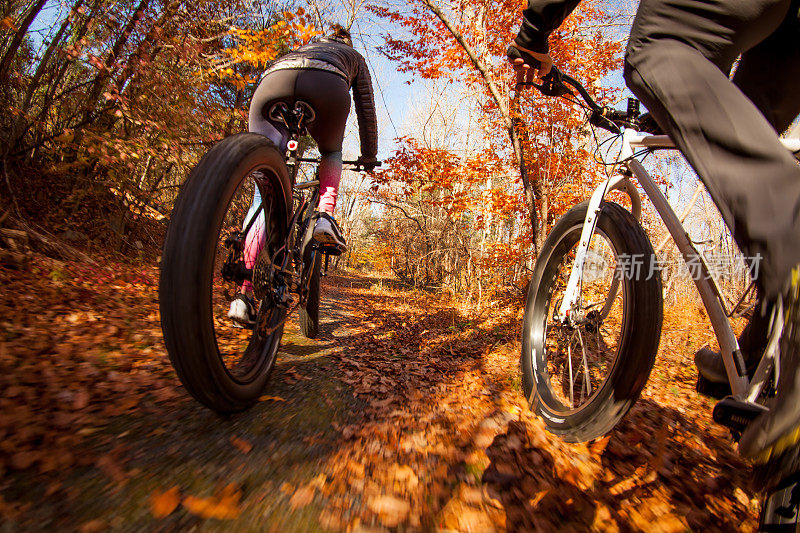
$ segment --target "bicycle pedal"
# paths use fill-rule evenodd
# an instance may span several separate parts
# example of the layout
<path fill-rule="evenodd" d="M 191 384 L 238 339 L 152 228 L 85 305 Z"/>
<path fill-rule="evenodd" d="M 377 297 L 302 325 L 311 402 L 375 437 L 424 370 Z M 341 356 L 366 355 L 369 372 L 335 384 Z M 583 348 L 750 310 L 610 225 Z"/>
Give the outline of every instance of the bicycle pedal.
<path fill-rule="evenodd" d="M 731 396 L 727 396 L 716 404 L 713 410 L 713 420 L 737 433 L 741 433 L 751 421 L 761 414 L 769 410 L 765 407 L 758 404 L 736 400 Z"/>
<path fill-rule="evenodd" d="M 731 390 L 729 384 L 725 383 L 719 383 L 713 382 L 698 374 L 698 377 L 696 385 L 696 391 L 705 396 L 719 400 L 721 400 L 731 394 Z"/>

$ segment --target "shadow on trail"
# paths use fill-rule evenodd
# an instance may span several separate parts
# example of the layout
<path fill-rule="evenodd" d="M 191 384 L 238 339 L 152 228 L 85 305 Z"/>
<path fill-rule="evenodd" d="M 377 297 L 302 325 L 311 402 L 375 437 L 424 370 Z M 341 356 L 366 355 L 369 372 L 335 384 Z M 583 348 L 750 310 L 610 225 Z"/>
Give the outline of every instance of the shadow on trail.
<path fill-rule="evenodd" d="M 748 501 L 752 496 L 748 483 L 749 468 L 735 456 L 730 439 L 709 435 L 707 427 L 677 410 L 641 398 L 634 408 L 609 435 L 609 440 L 598 456 L 586 456 L 586 466 L 597 468 L 596 480 L 587 488 L 575 482 L 582 477 L 568 465 L 560 464 L 551 452 L 533 442 L 531 437 L 537 430 L 524 421 L 512 422 L 507 432 L 498 436 L 487 450 L 491 462 L 483 477 L 493 495 L 503 503 L 509 530 L 606 529 L 613 523 L 622 530 L 676 530 L 733 531 L 754 526 L 752 509 L 748 509 Z"/>
<path fill-rule="evenodd" d="M 209 498 L 231 483 L 239 493 L 237 531 L 306 531 L 318 528 L 320 506 L 315 499 L 297 510 L 289 502 L 296 490 L 318 477 L 332 452 L 340 447 L 342 438 L 331 424 L 346 425 L 356 422 L 361 404 L 337 378 L 336 367 L 328 356 L 337 346 L 337 336 L 346 335 L 347 314 L 337 310 L 335 303 L 322 301 L 321 340 L 309 340 L 300 335 L 295 323 L 287 324 L 275 368 L 261 402 L 244 412 L 222 417 L 193 401 L 179 385 L 166 360 L 142 367 L 147 374 L 163 373 L 170 395 L 158 399 L 159 390 L 143 395 L 127 384 L 123 370 L 117 370 L 119 381 L 105 398 L 109 407 L 135 400 L 132 408 L 120 408 L 121 414 L 73 418 L 73 429 L 84 441 L 71 450 L 70 467 L 38 474 L 28 471 L 6 472 L 0 483 L 2 501 L 15 503 L 14 512 L 0 517 L 10 528 L 62 529 L 77 530 L 87 524 L 100 529 L 151 530 L 182 530 L 200 526 L 205 530 L 230 530 L 231 521 L 207 519 L 180 506 L 166 518 L 155 519 L 152 509 L 153 497 L 176 486 L 183 501 L 186 497 Z M 91 404 L 92 412 L 102 413 L 104 406 Z M 107 375 L 95 373 L 99 381 Z M 57 418 L 48 424 L 62 424 Z"/>
<path fill-rule="evenodd" d="M 757 513 L 748 483 L 749 470 L 735 454 L 733 443 L 722 430 L 710 428 L 710 411 L 700 406 L 700 398 L 690 398 L 695 410 L 670 407 L 669 388 L 680 387 L 682 395 L 694 395 L 691 384 L 674 382 L 663 385 L 659 404 L 644 396 L 609 435 L 608 443 L 592 452 L 572 448 L 534 424 L 518 385 L 518 350 L 519 322 L 512 319 L 494 321 L 462 316 L 453 309 L 423 301 L 424 313 L 407 305 L 408 297 L 390 293 L 368 298 L 370 309 L 355 317 L 354 324 L 363 319 L 364 329 L 348 338 L 347 347 L 358 355 L 359 378 L 376 375 L 363 392 L 355 389 L 365 401 L 372 430 L 394 449 L 383 451 L 384 459 L 414 469 L 422 485 L 421 494 L 405 494 L 406 499 L 426 502 L 417 508 L 422 529 L 445 527 L 456 529 L 507 528 L 511 530 L 549 530 L 617 527 L 623 530 L 682 529 L 731 530 L 752 527 Z M 387 388 L 381 376 L 391 375 L 393 385 Z M 661 373 L 673 363 L 660 360 Z M 363 431 L 359 437 L 367 441 L 371 436 Z M 474 511 L 471 523 L 464 518 Z M 495 352 L 505 352 L 498 361 Z"/>

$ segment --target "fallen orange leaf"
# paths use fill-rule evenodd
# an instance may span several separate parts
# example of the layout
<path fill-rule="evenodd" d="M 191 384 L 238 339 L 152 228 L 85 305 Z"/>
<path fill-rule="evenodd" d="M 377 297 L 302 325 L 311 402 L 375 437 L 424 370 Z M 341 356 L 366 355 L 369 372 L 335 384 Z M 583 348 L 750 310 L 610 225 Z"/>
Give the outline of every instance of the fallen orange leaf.
<path fill-rule="evenodd" d="M 108 526 L 104 520 L 96 519 L 85 523 L 78 528 L 79 533 L 98 533 L 107 529 Z"/>
<path fill-rule="evenodd" d="M 313 499 L 315 493 L 315 489 L 312 485 L 307 485 L 297 490 L 293 495 L 289 502 L 293 509 L 297 509 L 301 507 L 304 507 L 310 503 Z"/>
<path fill-rule="evenodd" d="M 284 398 L 276 396 L 270 396 L 266 395 L 259 398 L 259 401 L 286 401 Z"/>
<path fill-rule="evenodd" d="M 253 446 L 250 442 L 235 436 L 231 436 L 230 441 L 233 445 L 243 453 L 246 454 L 252 450 Z"/>
<path fill-rule="evenodd" d="M 178 487 L 176 486 L 164 492 L 157 492 L 150 496 L 150 501 L 152 514 L 157 518 L 163 518 L 169 515 L 176 509 L 180 502 L 180 496 Z"/>
<path fill-rule="evenodd" d="M 214 496 L 207 498 L 199 498 L 191 496 L 186 497 L 183 501 L 183 506 L 191 513 L 204 518 L 227 519 L 236 519 L 240 513 L 239 502 L 242 493 L 232 484 L 228 484 L 221 492 L 218 496 Z"/>

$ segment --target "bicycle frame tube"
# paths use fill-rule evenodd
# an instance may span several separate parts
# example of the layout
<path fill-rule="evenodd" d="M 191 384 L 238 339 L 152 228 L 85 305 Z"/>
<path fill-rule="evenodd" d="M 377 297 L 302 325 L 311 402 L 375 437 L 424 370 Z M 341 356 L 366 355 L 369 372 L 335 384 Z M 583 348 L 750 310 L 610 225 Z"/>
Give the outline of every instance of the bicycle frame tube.
<path fill-rule="evenodd" d="M 740 374 L 734 357 L 741 357 L 737 340 L 724 309 L 722 297 L 716 285 L 712 280 L 709 269 L 703 257 L 693 245 L 686 231 L 664 195 L 638 160 L 631 159 L 625 163 L 637 179 L 662 219 L 686 262 L 697 261 L 699 272 L 693 277 L 719 343 L 724 364 L 734 397 L 740 400 L 745 400 L 749 386 L 749 381 L 744 370 L 743 360 L 738 363 L 743 375 Z"/>

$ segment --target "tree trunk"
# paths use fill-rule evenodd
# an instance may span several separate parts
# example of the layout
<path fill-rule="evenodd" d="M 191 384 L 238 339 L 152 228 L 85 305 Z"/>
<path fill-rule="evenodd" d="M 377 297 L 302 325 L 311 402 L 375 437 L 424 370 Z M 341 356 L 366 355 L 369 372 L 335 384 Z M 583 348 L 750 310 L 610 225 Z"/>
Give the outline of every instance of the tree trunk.
<path fill-rule="evenodd" d="M 116 63 L 124 47 L 127 43 L 136 25 L 142 17 L 149 3 L 149 0 L 140 0 L 139 4 L 130 18 L 124 29 L 118 37 L 113 46 L 109 52 L 103 65 L 104 69 L 99 72 L 93 81 L 89 94 L 85 102 L 84 120 L 91 116 L 97 107 L 96 103 L 105 88 L 108 81 L 111 77 L 110 73 L 112 68 Z"/>
<path fill-rule="evenodd" d="M 42 101 L 41 108 L 36 120 L 34 122 L 42 125 L 47 123 L 47 116 L 49 112 L 56 100 L 56 95 L 62 80 L 66 74 L 69 66 L 76 61 L 64 61 L 48 80 L 46 93 Z M 70 42 L 77 43 L 88 33 L 91 21 L 96 17 L 102 0 L 95 0 L 88 14 L 84 16 L 82 22 L 73 33 L 70 37 Z M 46 129 L 42 126 L 39 130 L 33 143 L 34 147 L 40 145 L 43 140 L 47 135 Z M 35 152 L 31 157 L 34 159 L 37 157 Z"/>
<path fill-rule="evenodd" d="M 181 4 L 181 1 L 171 1 L 162 12 L 158 19 L 150 28 L 145 36 L 140 42 L 136 50 L 131 56 L 124 68 L 121 75 L 115 81 L 117 87 L 122 91 L 124 86 L 131 77 L 136 78 L 136 68 L 138 61 L 143 59 L 146 45 L 152 46 L 150 52 L 145 60 L 149 63 L 154 60 L 163 48 L 163 39 L 159 37 L 158 31 L 171 21 Z"/>
<path fill-rule="evenodd" d="M 550 196 L 549 191 L 540 193 L 540 210 L 539 212 L 541 223 L 537 228 L 534 228 L 534 233 L 535 251 L 541 250 L 541 249 L 547 234 L 547 223 L 549 215 L 549 202 Z"/>
<path fill-rule="evenodd" d="M 532 187 L 528 177 L 522 143 L 516 129 L 524 127 L 521 121 L 512 119 L 511 111 L 504 101 L 497 86 L 494 82 L 487 67 L 475 52 L 460 32 L 436 5 L 430 0 L 421 0 L 424 5 L 441 21 L 466 53 L 475 68 L 479 72 L 500 112 L 513 148 L 525 190 L 525 194 L 530 213 L 531 221 L 535 236 L 539 223 L 535 203 L 537 198 L 536 187 Z M 518 97 L 514 97 L 512 103 L 518 111 Z"/>
<path fill-rule="evenodd" d="M 10 67 L 19 49 L 30 26 L 38 14 L 46 3 L 46 0 L 37 0 L 21 23 L 20 26 L 5 53 L 0 61 L 0 82 L 5 83 Z"/>

